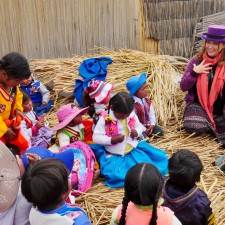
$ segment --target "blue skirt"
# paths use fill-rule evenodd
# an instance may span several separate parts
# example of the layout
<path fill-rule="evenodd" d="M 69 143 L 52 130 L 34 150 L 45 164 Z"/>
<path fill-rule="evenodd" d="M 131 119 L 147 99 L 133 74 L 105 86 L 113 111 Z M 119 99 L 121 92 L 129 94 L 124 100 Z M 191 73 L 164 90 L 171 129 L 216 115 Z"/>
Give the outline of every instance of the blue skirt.
<path fill-rule="evenodd" d="M 142 162 L 150 163 L 156 166 L 159 170 L 162 175 L 168 174 L 168 159 L 164 150 L 159 149 L 152 146 L 145 141 L 143 141 L 138 144 L 136 148 L 133 148 L 131 152 L 123 156 L 110 154 L 106 151 L 104 146 L 100 145 L 92 144 L 90 145 L 100 165 L 101 175 L 106 178 L 105 184 L 112 188 L 124 187 L 124 181 L 126 174 L 130 168 L 139 163 L 144 163 Z"/>

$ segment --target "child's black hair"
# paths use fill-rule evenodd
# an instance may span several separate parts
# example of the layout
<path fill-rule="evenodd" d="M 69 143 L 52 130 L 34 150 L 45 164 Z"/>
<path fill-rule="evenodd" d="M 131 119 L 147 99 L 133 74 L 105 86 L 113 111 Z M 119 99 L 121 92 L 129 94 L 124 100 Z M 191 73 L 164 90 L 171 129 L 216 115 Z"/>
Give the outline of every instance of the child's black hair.
<path fill-rule="evenodd" d="M 151 219 L 149 223 L 151 225 L 157 225 L 157 211 L 158 201 L 162 191 L 163 184 L 163 180 L 161 175 L 158 169 L 153 165 L 149 163 L 142 163 L 136 165 L 129 170 L 125 178 L 125 183 L 124 187 L 125 191 L 125 195 L 122 204 L 123 204 L 120 221 L 119 220 L 119 225 L 125 225 L 126 221 L 126 212 L 128 204 L 130 201 L 138 205 L 146 206 L 153 205 L 153 210 Z"/>
<path fill-rule="evenodd" d="M 82 98 L 82 100 L 85 106 L 88 107 L 89 105 L 88 111 L 88 115 L 92 118 L 95 113 L 95 109 L 94 104 L 96 102 L 94 98 L 93 99 L 91 98 L 90 97 L 88 92 L 87 91 L 83 91 Z"/>
<path fill-rule="evenodd" d="M 10 143 L 6 143 L 6 145 L 10 151 L 11 151 L 14 156 L 19 155 L 20 157 L 20 152 L 18 147 Z"/>
<path fill-rule="evenodd" d="M 125 92 L 119 92 L 110 99 L 108 110 L 108 115 L 109 113 L 110 108 L 117 113 L 122 114 L 127 114 L 132 112 L 134 108 L 134 101 L 133 97 L 129 94 Z"/>
<path fill-rule="evenodd" d="M 197 154 L 186 149 L 182 149 L 177 152 L 173 154 L 169 160 L 168 166 L 170 179 L 172 183 L 181 188 L 190 189 L 194 186 L 196 182 L 200 181 L 200 176 L 203 169 L 203 167 L 202 163 Z"/>
<path fill-rule="evenodd" d="M 22 91 L 20 92 L 23 94 L 22 103 L 23 105 L 29 98 L 30 100 L 30 97 L 26 92 Z"/>
<path fill-rule="evenodd" d="M 59 204 L 63 202 L 62 195 L 68 191 L 68 179 L 69 173 L 66 167 L 59 159 L 43 159 L 33 164 L 29 164 L 23 176 L 21 186 L 22 190 L 22 194 L 24 195 L 28 202 L 32 202 L 33 206 L 38 208 L 38 210 L 45 211 L 47 212 L 56 209 Z"/>
<path fill-rule="evenodd" d="M 6 54 L 0 61 L 0 71 L 1 69 L 5 71 L 9 79 L 28 79 L 31 75 L 30 67 L 28 62 L 26 58 L 22 55 L 20 53 L 14 52 L 13 52 Z"/>

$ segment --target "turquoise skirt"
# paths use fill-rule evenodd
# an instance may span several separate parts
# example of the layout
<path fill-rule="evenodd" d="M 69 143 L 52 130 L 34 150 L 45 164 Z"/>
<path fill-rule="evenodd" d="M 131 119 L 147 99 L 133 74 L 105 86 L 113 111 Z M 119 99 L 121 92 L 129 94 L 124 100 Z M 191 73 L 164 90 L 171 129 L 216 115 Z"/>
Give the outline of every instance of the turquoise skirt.
<path fill-rule="evenodd" d="M 156 166 L 159 170 L 162 175 L 168 174 L 168 159 L 165 151 L 154 147 L 149 144 L 145 141 L 143 141 L 138 144 L 136 148 L 133 148 L 131 152 L 122 156 L 118 155 L 114 155 L 106 151 L 104 146 L 100 145 L 92 144 L 90 146 L 92 149 L 100 166 L 101 175 L 106 178 L 105 183 L 109 187 L 113 188 L 124 187 L 124 181 L 126 174 L 130 168 L 139 163 L 144 163 L 142 162 L 150 163 Z"/>

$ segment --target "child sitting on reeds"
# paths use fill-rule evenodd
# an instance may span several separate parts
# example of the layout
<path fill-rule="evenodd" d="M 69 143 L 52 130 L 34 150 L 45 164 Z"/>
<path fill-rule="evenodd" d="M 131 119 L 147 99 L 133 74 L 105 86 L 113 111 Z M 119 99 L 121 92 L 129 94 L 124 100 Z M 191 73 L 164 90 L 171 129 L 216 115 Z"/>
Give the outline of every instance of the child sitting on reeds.
<path fill-rule="evenodd" d="M 30 221 L 31 225 L 73 225 L 89 225 L 91 224 L 84 210 L 76 206 L 67 204 L 65 201 L 70 193 L 71 188 L 68 181 L 69 173 L 71 171 L 73 163 L 73 159 L 72 157 L 68 159 L 66 165 L 58 159 L 43 159 L 39 161 L 34 164 L 29 164 L 26 170 L 22 179 L 22 193 L 28 201 L 32 203 L 34 207 L 31 209 L 30 216 Z"/>
<path fill-rule="evenodd" d="M 169 177 L 165 181 L 163 189 L 164 206 L 166 206 L 172 210 L 177 218 L 181 221 L 182 225 L 205 225 L 209 224 L 213 225 L 217 223 L 216 222 L 214 215 L 210 206 L 211 203 L 207 196 L 205 192 L 196 186 L 196 182 L 200 181 L 200 176 L 203 169 L 203 165 L 199 158 L 195 153 L 185 149 L 182 149 L 172 155 L 172 156 L 169 160 L 168 168 L 169 170 Z"/>
<path fill-rule="evenodd" d="M 50 93 L 43 83 L 35 79 L 34 80 L 33 74 L 27 79 L 22 81 L 19 86 L 20 90 L 26 93 L 30 96 L 31 100 L 32 101 L 34 110 L 37 115 L 40 116 L 44 113 L 46 113 L 50 110 L 53 105 L 53 101 L 51 100 L 50 99 Z"/>
<path fill-rule="evenodd" d="M 95 125 L 96 125 L 101 114 L 103 112 L 107 109 L 108 104 L 110 100 L 111 94 L 113 87 L 113 85 L 109 83 L 104 82 L 104 81 L 97 80 L 93 80 L 88 83 L 88 87 L 84 90 L 82 97 L 84 104 L 87 108 L 89 106 L 88 112 L 89 116 L 93 119 L 94 126 L 93 124 L 92 130 L 94 130 Z"/>
<path fill-rule="evenodd" d="M 147 75 L 144 73 L 138 76 L 135 76 L 131 78 L 127 81 L 126 86 L 129 92 L 133 97 L 135 101 L 135 105 L 134 108 L 135 112 L 138 117 L 139 121 L 146 127 L 145 134 L 148 136 L 152 136 L 150 135 L 154 134 L 158 136 L 163 136 L 164 132 L 162 128 L 157 125 L 156 124 L 156 118 L 154 109 L 152 103 L 150 99 L 147 95 L 147 84 L 146 86 L 147 79 Z"/>
<path fill-rule="evenodd" d="M 88 106 L 87 108 L 79 109 L 74 105 L 76 104 L 68 104 L 63 106 L 56 112 L 59 123 L 52 130 L 56 131 L 56 135 L 55 144 L 49 148 L 50 150 L 54 152 L 58 152 L 60 150 L 59 149 L 76 141 L 83 141 L 85 137 L 85 128 L 83 124 L 82 123 L 82 115 L 86 113 L 88 110 Z"/>
<path fill-rule="evenodd" d="M 163 200 L 160 196 L 162 191 L 163 183 L 163 179 L 158 169 L 153 165 L 149 163 L 142 163 L 136 165 L 129 170 L 125 178 L 125 187 L 124 185 L 125 192 L 122 204 L 117 207 L 113 212 L 112 219 L 110 225 L 149 225 L 181 225 L 180 221 L 176 217 L 172 211 L 168 208 L 162 206 Z"/>
<path fill-rule="evenodd" d="M 119 92 L 110 99 L 108 111 L 103 113 L 99 119 L 94 130 L 93 139 L 97 145 L 92 145 L 91 147 L 100 165 L 101 175 L 106 178 L 105 184 L 110 187 L 115 188 L 124 186 L 124 179 L 128 170 L 135 165 L 142 162 L 148 162 L 154 164 L 164 176 L 168 171 L 168 166 L 167 168 L 168 160 L 165 151 L 156 148 L 148 144 L 146 141 L 138 142 L 137 138 L 145 129 L 138 119 L 136 114 L 133 112 L 134 106 L 134 100 L 130 94 L 123 92 Z"/>
<path fill-rule="evenodd" d="M 22 107 L 23 105 L 23 110 L 24 118 L 22 122 L 21 121 L 22 128 L 28 135 L 30 137 L 32 146 L 41 146 L 47 148 L 49 147 L 51 139 L 53 135 L 53 131 L 46 125 L 44 118 L 45 114 L 42 114 L 39 118 L 33 110 L 33 105 L 29 95 L 27 93 L 23 92 L 22 91 L 23 97 L 22 101 L 23 101 Z"/>

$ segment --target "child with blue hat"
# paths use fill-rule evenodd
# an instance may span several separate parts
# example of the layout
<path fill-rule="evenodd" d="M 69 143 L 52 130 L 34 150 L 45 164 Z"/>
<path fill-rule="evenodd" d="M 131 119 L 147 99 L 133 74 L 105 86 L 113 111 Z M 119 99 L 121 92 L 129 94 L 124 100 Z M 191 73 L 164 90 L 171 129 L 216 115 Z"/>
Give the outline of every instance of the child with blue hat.
<path fill-rule="evenodd" d="M 45 224 L 58 225 L 62 224 L 67 225 L 71 224 L 76 225 L 91 225 L 91 223 L 87 216 L 85 211 L 81 208 L 72 204 L 68 204 L 66 201 L 71 191 L 71 184 L 68 182 L 71 171 L 73 167 L 74 159 L 74 153 L 71 148 L 59 153 L 54 153 L 47 149 L 39 146 L 28 149 L 22 158 L 23 164 L 26 169 L 22 179 L 21 187 L 22 193 L 28 202 L 32 203 L 33 206 L 30 212 L 30 223 L 33 225 L 40 225 Z M 36 155 L 40 156 L 41 159 L 34 163 L 29 163 L 31 157 Z"/>
<path fill-rule="evenodd" d="M 126 86 L 126 87 L 131 95 L 132 95 L 134 100 L 135 100 L 135 104 L 134 109 L 137 115 L 140 122 L 146 127 L 146 131 L 145 132 L 147 136 L 152 136 L 150 135 L 154 134 L 158 136 L 163 136 L 164 132 L 162 128 L 157 125 L 156 124 L 156 118 L 154 109 L 152 103 L 150 99 L 147 95 L 147 87 L 146 83 L 147 81 L 147 77 L 146 73 L 141 74 L 141 75 L 132 77 L 127 81 Z"/>

